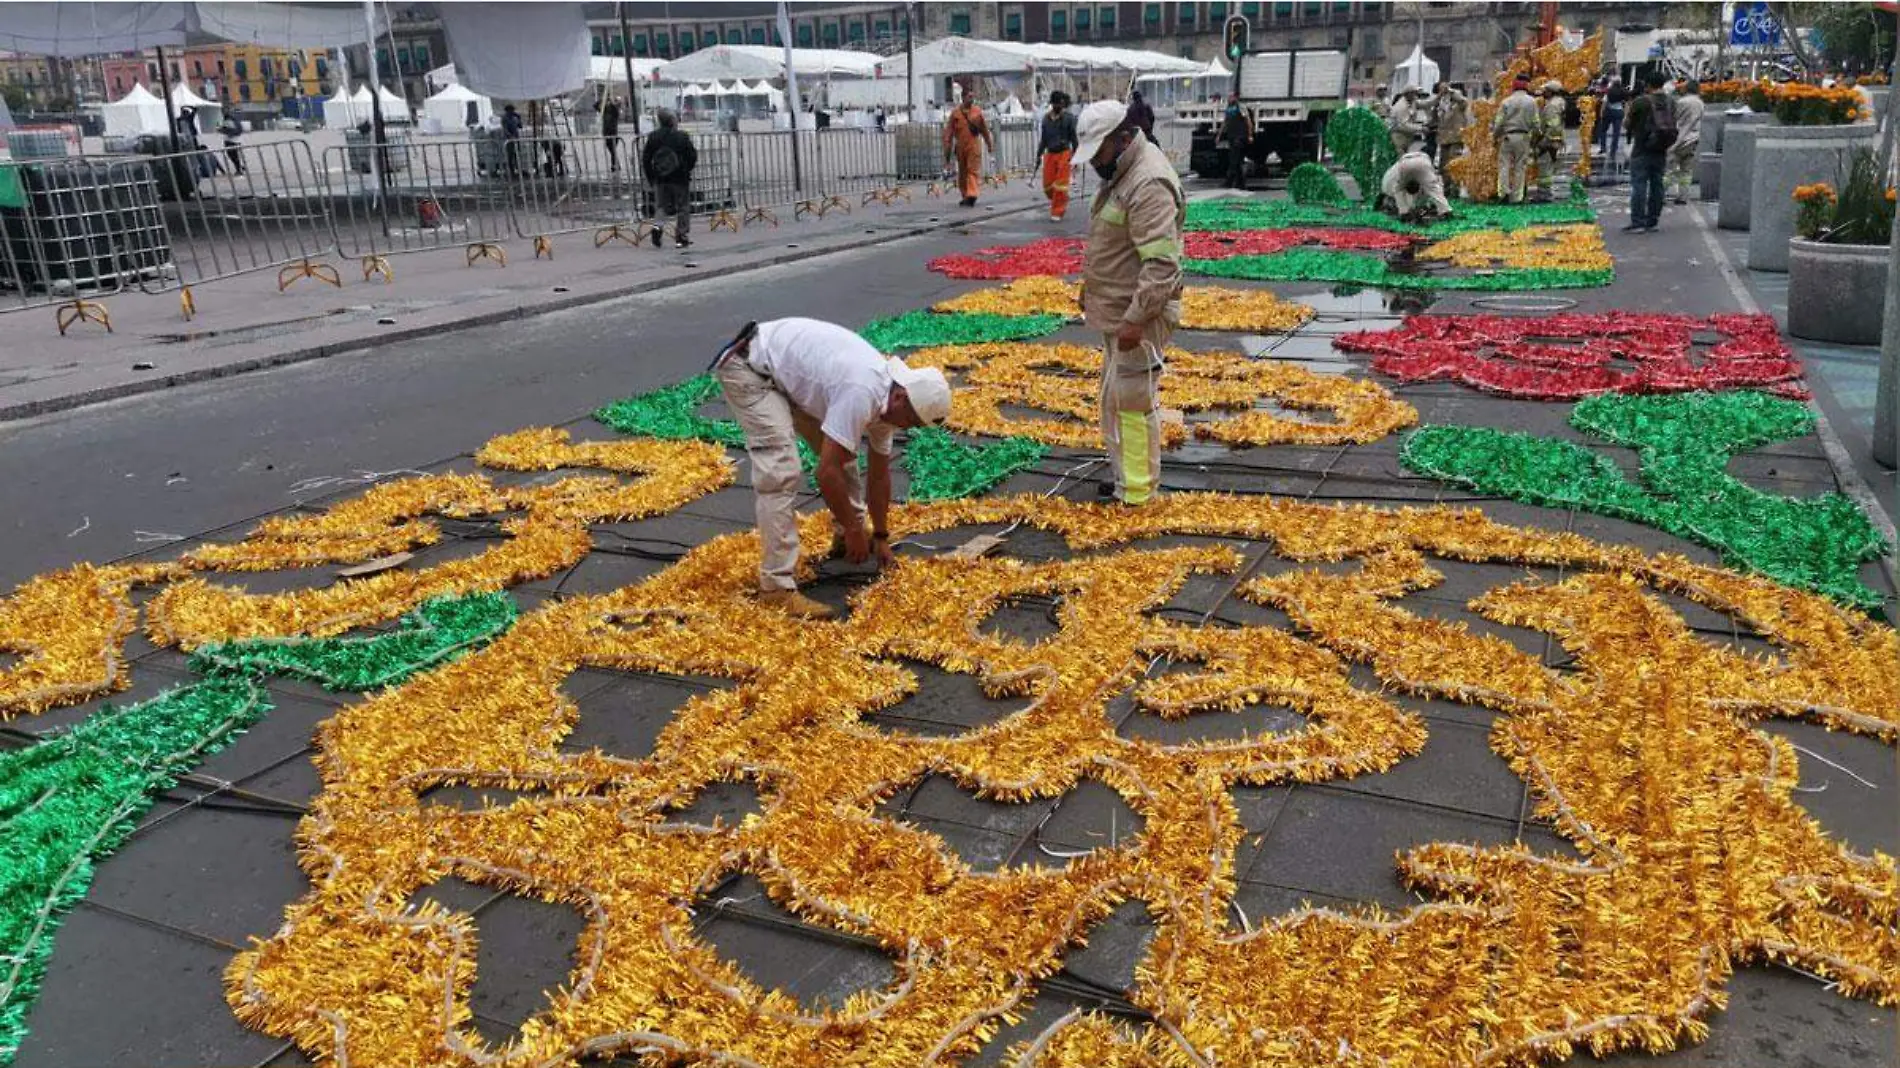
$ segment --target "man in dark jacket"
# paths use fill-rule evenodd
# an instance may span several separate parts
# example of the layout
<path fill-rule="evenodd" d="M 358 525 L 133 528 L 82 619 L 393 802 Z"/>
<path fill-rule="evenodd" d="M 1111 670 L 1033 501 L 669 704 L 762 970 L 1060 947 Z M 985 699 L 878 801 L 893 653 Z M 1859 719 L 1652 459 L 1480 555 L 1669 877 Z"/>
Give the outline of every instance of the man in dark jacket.
<path fill-rule="evenodd" d="M 601 117 L 601 128 L 606 150 L 610 160 L 610 170 L 616 173 L 620 170 L 618 134 L 621 114 L 617 97 L 609 95 L 602 106 Z"/>
<path fill-rule="evenodd" d="M 1659 111 L 1668 111 L 1673 107 L 1662 91 L 1666 79 L 1660 70 L 1653 70 L 1646 77 L 1646 92 L 1628 105 L 1625 123 L 1629 139 L 1630 219 L 1623 232 L 1655 232 L 1658 227 L 1664 199 L 1664 178 L 1669 144 L 1658 145 L 1655 135 Z M 1673 111 L 1667 128 L 1673 129 Z"/>
<path fill-rule="evenodd" d="M 675 247 L 682 249 L 690 247 L 691 174 L 698 158 L 691 137 L 679 128 L 677 117 L 671 110 L 663 109 L 656 114 L 660 128 L 647 137 L 642 153 L 642 170 L 646 180 L 656 189 L 656 220 L 649 235 L 655 248 L 662 243 L 663 227 L 659 220 L 669 216 L 674 218 Z"/>
<path fill-rule="evenodd" d="M 1252 136 L 1252 126 L 1249 117 L 1241 110 L 1238 94 L 1231 94 L 1222 119 L 1220 139 L 1226 146 L 1226 187 L 1245 189 L 1245 163 Z"/>
<path fill-rule="evenodd" d="M 1138 90 L 1131 92 L 1127 109 L 1127 122 L 1137 128 L 1152 143 L 1158 143 L 1152 131 L 1155 118 L 1152 108 L 1145 101 L 1142 93 Z"/>

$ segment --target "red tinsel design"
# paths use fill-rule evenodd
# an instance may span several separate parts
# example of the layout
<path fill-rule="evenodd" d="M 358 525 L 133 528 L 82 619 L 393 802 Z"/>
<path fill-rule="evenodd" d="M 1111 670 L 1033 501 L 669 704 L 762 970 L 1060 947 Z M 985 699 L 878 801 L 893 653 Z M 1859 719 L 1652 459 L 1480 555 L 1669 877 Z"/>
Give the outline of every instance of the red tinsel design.
<path fill-rule="evenodd" d="M 1389 252 L 1409 246 L 1417 239 L 1408 235 L 1370 229 L 1287 228 L 1283 229 L 1228 231 L 1191 231 L 1185 235 L 1184 256 L 1190 259 L 1222 259 L 1246 255 L 1268 255 L 1303 246 L 1318 246 L 1341 251 Z M 1021 246 L 999 246 L 940 257 L 929 262 L 928 268 L 954 278 L 995 280 L 1037 275 L 1072 275 L 1082 271 L 1085 241 L 1073 238 L 1045 238 Z"/>
<path fill-rule="evenodd" d="M 1802 365 L 1780 336 L 1773 318 L 1765 315 L 1719 315 L 1702 317 L 1614 312 L 1596 314 L 1566 314 L 1543 317 L 1473 316 L 1413 316 L 1396 329 L 1343 334 L 1333 341 L 1339 350 L 1373 355 L 1373 370 L 1406 381 L 1454 380 L 1483 391 L 1518 397 L 1569 401 L 1604 392 L 1656 393 L 1753 388 L 1801 400 L 1811 395 L 1801 383 Z"/>

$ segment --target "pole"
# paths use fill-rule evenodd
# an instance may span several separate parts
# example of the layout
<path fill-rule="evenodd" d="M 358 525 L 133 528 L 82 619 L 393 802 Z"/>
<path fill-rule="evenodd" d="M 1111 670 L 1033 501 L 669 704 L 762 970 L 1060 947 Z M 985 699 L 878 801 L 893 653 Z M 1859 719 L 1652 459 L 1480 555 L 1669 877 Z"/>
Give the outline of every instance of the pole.
<path fill-rule="evenodd" d="M 792 26 L 785 0 L 778 0 L 776 22 L 783 43 L 788 106 L 790 110 L 792 135 L 791 139 L 795 192 L 803 192 L 799 144 L 799 123 L 801 108 L 794 62 Z"/>
<path fill-rule="evenodd" d="M 1900 465 L 1900 214 L 1897 214 L 1890 239 L 1889 266 L 1885 300 L 1880 361 L 1877 374 L 1875 419 L 1872 451 L 1875 461 L 1890 469 Z M 1897 103 L 1890 95 L 1886 109 L 1881 160 L 1883 174 L 1891 174 L 1891 157 L 1895 127 L 1900 124 L 1900 112 L 1896 108 Z"/>
<path fill-rule="evenodd" d="M 377 60 L 374 53 L 376 46 L 374 0 L 363 0 L 367 32 L 365 43 L 366 64 L 371 98 L 372 113 L 368 155 L 375 199 L 380 206 L 384 232 L 388 233 L 388 215 L 387 198 L 382 196 L 383 182 L 381 152 L 381 138 L 385 131 L 380 102 L 381 86 Z"/>
<path fill-rule="evenodd" d="M 395 69 L 393 72 L 406 107 L 410 106 L 408 87 L 400 69 L 400 61 L 393 32 L 393 20 L 390 16 L 387 0 L 383 0 L 383 7 L 386 37 L 391 53 L 391 62 Z"/>
<path fill-rule="evenodd" d="M 914 22 L 917 10 L 917 4 L 908 2 L 904 5 L 905 15 L 905 37 L 907 84 L 907 105 L 909 121 L 917 122 L 917 76 L 915 60 L 914 29 Z"/>
<path fill-rule="evenodd" d="M 624 2 L 617 2 L 616 6 L 619 25 L 622 32 L 621 44 L 629 95 L 628 106 L 634 136 L 639 138 L 641 131 L 641 114 L 632 58 L 632 40 L 627 19 Z"/>
<path fill-rule="evenodd" d="M 157 59 L 159 67 L 159 82 L 165 105 L 168 122 L 168 136 L 172 154 L 180 152 L 174 103 L 170 90 L 169 72 L 164 50 L 161 45 L 157 50 Z"/>

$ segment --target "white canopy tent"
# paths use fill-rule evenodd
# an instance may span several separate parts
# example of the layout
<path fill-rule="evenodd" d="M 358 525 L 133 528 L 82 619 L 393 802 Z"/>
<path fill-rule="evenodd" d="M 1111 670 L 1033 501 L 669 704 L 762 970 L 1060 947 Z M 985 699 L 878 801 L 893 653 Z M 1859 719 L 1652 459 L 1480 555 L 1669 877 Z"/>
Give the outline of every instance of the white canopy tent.
<path fill-rule="evenodd" d="M 1408 58 L 1396 65 L 1390 84 L 1390 92 L 1395 95 L 1410 87 L 1417 87 L 1422 93 L 1431 92 L 1441 77 L 1438 64 L 1423 54 L 1421 46 L 1416 46 Z"/>
<path fill-rule="evenodd" d="M 335 94 L 322 102 L 322 112 L 325 126 L 330 129 L 353 129 L 361 123 L 371 118 L 365 94 L 364 103 L 359 106 L 347 90 L 340 87 Z"/>
<path fill-rule="evenodd" d="M 439 123 L 444 130 L 458 130 L 470 125 L 485 126 L 493 114 L 491 99 L 457 84 L 448 86 L 425 100 L 422 107 L 424 117 Z M 470 111 L 472 107 L 473 111 L 472 122 Z"/>
<path fill-rule="evenodd" d="M 1135 82 L 1150 105 L 1163 106 L 1221 98 L 1231 90 L 1232 73 L 1217 58 L 1210 61 L 1202 71 L 1192 74 L 1154 72 L 1137 76 Z"/>
<path fill-rule="evenodd" d="M 398 124 L 411 122 L 411 112 L 405 100 L 384 87 L 379 86 L 380 106 L 385 124 Z M 350 100 L 352 107 L 360 114 L 357 123 L 368 120 L 371 116 L 372 104 L 369 87 L 360 84 Z"/>
<path fill-rule="evenodd" d="M 634 79 L 641 84 L 655 81 L 655 72 L 666 65 L 669 61 L 647 58 L 626 58 L 615 56 L 589 56 L 588 82 L 625 87 L 627 64 L 631 61 Z"/>
<path fill-rule="evenodd" d="M 222 122 L 223 109 L 221 104 L 204 98 L 193 92 L 188 85 L 181 83 L 172 86 L 169 94 L 174 114 L 182 115 L 185 108 L 194 108 L 197 127 L 201 132 L 214 131 Z"/>
<path fill-rule="evenodd" d="M 786 73 L 786 50 L 767 46 L 722 45 L 700 50 L 657 67 L 656 78 L 661 81 L 693 83 L 739 79 L 782 79 Z M 830 49 L 795 49 L 791 50 L 792 69 L 799 78 L 872 77 L 878 73 L 878 56 L 870 53 Z"/>
<path fill-rule="evenodd" d="M 160 134 L 166 132 L 166 112 L 164 102 L 141 84 L 136 85 L 119 100 L 102 105 L 105 135 L 112 136 L 147 134 Z"/>
<path fill-rule="evenodd" d="M 1198 61 L 1151 51 L 1074 45 L 1032 44 L 951 37 L 934 41 L 916 48 L 917 73 L 923 76 L 1002 74 L 1042 71 L 1115 71 L 1132 73 L 1203 74 L 1207 68 Z M 908 72 L 909 57 L 900 54 L 877 63 L 877 73 L 883 77 L 904 77 Z"/>

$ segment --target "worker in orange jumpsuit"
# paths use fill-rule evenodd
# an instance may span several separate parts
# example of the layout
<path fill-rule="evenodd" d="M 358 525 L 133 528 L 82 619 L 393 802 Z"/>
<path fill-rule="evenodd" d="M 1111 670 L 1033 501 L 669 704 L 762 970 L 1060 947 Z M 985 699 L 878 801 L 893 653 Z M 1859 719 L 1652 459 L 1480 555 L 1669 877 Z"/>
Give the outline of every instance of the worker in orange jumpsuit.
<path fill-rule="evenodd" d="M 1058 90 L 1051 93 L 1049 109 L 1042 123 L 1038 153 L 1042 164 L 1042 187 L 1050 202 L 1052 221 L 1062 221 L 1068 207 L 1073 152 L 1077 144 L 1076 116 L 1068 110 L 1070 99 L 1065 92 Z"/>
<path fill-rule="evenodd" d="M 983 146 L 987 147 L 993 157 L 995 152 L 994 141 L 983 112 L 975 104 L 972 93 L 966 89 L 959 107 L 953 111 L 944 128 L 943 147 L 946 166 L 954 153 L 958 174 L 958 186 L 962 195 L 961 206 L 974 207 L 979 192 Z"/>

